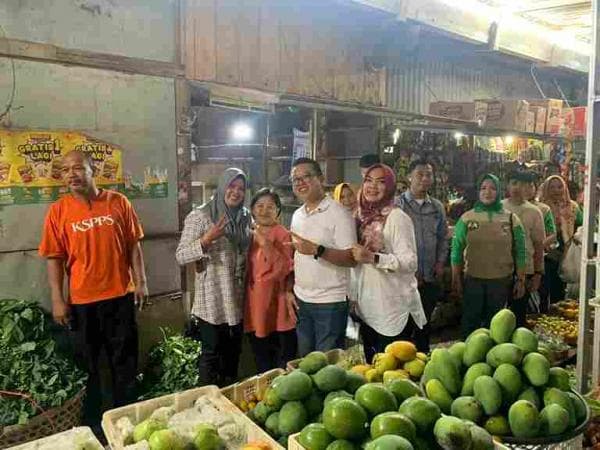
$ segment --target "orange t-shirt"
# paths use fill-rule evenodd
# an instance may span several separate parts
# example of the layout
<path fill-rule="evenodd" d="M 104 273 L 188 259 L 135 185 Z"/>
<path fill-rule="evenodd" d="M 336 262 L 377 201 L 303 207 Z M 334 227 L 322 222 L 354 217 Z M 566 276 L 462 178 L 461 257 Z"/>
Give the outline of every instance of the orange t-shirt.
<path fill-rule="evenodd" d="M 89 204 L 69 194 L 52 204 L 46 217 L 39 254 L 47 258 L 60 258 L 65 260 L 70 289 L 70 302 L 74 304 L 85 304 L 120 297 L 133 290 L 133 282 L 130 269 L 130 254 L 132 246 L 143 237 L 143 232 L 135 211 L 127 198 L 118 192 L 102 190 L 99 196 Z"/>

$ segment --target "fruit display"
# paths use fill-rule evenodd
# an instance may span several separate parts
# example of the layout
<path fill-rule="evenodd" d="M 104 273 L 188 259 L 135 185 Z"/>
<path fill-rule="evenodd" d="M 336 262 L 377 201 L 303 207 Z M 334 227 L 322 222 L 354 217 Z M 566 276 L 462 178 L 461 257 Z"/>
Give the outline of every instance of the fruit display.
<path fill-rule="evenodd" d="M 364 376 L 368 382 L 386 382 L 396 378 L 403 378 L 418 381 L 422 376 L 428 357 L 423 353 L 418 352 L 414 344 L 408 341 L 396 341 L 386 346 L 384 352 L 375 355 L 371 364 L 357 364 L 349 370 Z"/>
<path fill-rule="evenodd" d="M 162 406 L 154 409 L 148 417 L 137 423 L 132 423 L 132 417 L 139 417 L 138 412 L 125 414 L 114 421 L 114 431 L 106 433 L 110 438 L 112 447 L 128 450 L 236 450 L 240 449 L 251 450 L 267 450 L 273 448 L 266 442 L 253 440 L 248 442 L 247 420 L 243 416 L 228 411 L 223 407 L 222 398 L 215 387 L 215 392 L 209 392 L 198 396 L 190 407 L 179 410 L 174 406 Z M 148 406 L 141 404 L 140 410 L 147 410 Z M 164 400 L 158 404 L 165 404 Z"/>
<path fill-rule="evenodd" d="M 473 449 L 494 449 L 491 433 L 472 422 L 451 416 L 443 416 L 440 407 L 430 399 L 426 398 L 419 385 L 410 379 L 410 371 L 404 368 L 404 364 L 418 359 L 412 343 L 401 342 L 393 344 L 375 358 L 372 367 L 353 367 L 350 371 L 328 363 L 325 354 L 318 352 L 309 353 L 300 363 L 298 369 L 275 378 L 255 408 L 246 414 L 286 448 L 289 436 L 297 434 L 296 440 L 305 450 L 357 450 L 363 448 L 370 450 L 398 449 L 403 450 L 448 448 Z M 376 370 L 379 381 L 367 382 L 367 372 Z M 392 371 L 406 370 L 406 376 L 390 376 Z M 401 361 L 403 369 L 397 369 Z"/>
<path fill-rule="evenodd" d="M 552 314 L 558 315 L 568 320 L 572 320 L 577 321 L 579 316 L 579 303 L 574 300 L 565 300 L 551 305 L 550 304 L 549 311 Z"/>
<path fill-rule="evenodd" d="M 537 333 L 544 335 L 557 336 L 563 339 L 566 344 L 573 345 L 577 345 L 578 331 L 578 322 L 573 320 L 569 320 L 558 316 L 542 314 L 543 315 L 528 317 L 527 322 L 528 327 L 532 329 Z"/>
<path fill-rule="evenodd" d="M 521 439 L 562 435 L 582 424 L 587 419 L 587 407 L 581 398 L 571 392 L 570 373 L 560 367 L 551 367 L 549 360 L 538 351 L 538 336 L 527 328 L 516 328 L 516 318 L 510 310 L 504 308 L 493 317 L 489 329 L 482 328 L 474 331 L 461 346 L 454 344 L 454 349 L 437 348 L 433 351 L 424 371 L 422 382 L 427 398 L 435 403 L 443 413 L 478 424 L 494 435 Z M 451 446 L 443 448 L 469 448 Z"/>

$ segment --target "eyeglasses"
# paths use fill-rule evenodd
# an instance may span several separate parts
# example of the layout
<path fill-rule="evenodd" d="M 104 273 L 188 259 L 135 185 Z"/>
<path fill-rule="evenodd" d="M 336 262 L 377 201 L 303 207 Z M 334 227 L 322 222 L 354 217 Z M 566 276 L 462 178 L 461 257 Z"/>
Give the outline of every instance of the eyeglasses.
<path fill-rule="evenodd" d="M 292 185 L 297 185 L 306 183 L 316 176 L 317 175 L 311 174 L 306 174 L 308 175 L 292 177 L 290 179 Z"/>

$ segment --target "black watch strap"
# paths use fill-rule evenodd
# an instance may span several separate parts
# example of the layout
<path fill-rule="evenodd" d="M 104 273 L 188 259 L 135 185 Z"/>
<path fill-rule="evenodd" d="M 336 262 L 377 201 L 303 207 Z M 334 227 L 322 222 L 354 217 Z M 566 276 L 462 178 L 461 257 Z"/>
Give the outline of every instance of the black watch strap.
<path fill-rule="evenodd" d="M 325 251 L 325 247 L 323 245 L 319 245 L 315 254 L 314 255 L 314 259 L 317 260 L 323 255 Z"/>
<path fill-rule="evenodd" d="M 380 254 L 376 253 L 374 255 L 374 263 L 375 265 L 379 264 L 380 258 Z"/>

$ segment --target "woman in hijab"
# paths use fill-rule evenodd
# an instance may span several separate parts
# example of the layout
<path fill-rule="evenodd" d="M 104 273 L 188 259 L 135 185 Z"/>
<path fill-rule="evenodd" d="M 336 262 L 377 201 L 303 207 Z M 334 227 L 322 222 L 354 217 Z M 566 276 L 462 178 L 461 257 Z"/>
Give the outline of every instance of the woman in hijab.
<path fill-rule="evenodd" d="M 421 329 L 426 321 L 419 294 L 415 274 L 417 270 L 417 258 L 416 245 L 412 221 L 400 208 L 394 206 L 396 180 L 392 169 L 382 164 L 377 164 L 367 169 L 359 195 L 359 206 L 357 212 L 358 245 L 353 248 L 353 255 L 358 264 L 353 270 L 351 299 L 357 301 L 356 311 L 361 320 L 360 331 L 363 342 L 366 359 L 370 363 L 374 354 L 383 351 L 387 344 L 399 339 L 408 339 L 411 334 L 413 321 Z"/>
<path fill-rule="evenodd" d="M 500 183 L 497 177 L 487 173 L 478 184 L 479 199 L 472 209 L 463 214 L 456 224 L 455 228 L 451 254 L 453 291 L 463 297 L 462 333 L 465 338 L 474 330 L 483 326 L 488 327 L 491 319 L 496 312 L 503 308 L 514 293 L 516 299 L 524 296 L 525 268 L 526 262 L 525 233 L 519 218 L 503 209 Z M 515 273 L 517 280 L 512 280 Z"/>
<path fill-rule="evenodd" d="M 356 194 L 348 183 L 340 183 L 334 188 L 333 195 L 334 200 L 336 201 L 346 208 L 350 213 L 354 213 L 356 209 L 357 205 L 357 199 Z"/>
<path fill-rule="evenodd" d="M 250 212 L 243 206 L 247 184 L 247 176 L 239 169 L 231 168 L 224 171 L 219 180 L 217 190 L 208 202 L 193 211 L 187 216 L 179 245 L 176 252 L 177 261 L 181 265 L 192 263 L 196 264 L 195 295 L 191 312 L 191 320 L 194 330 L 194 334 L 202 343 L 202 351 L 199 363 L 200 381 L 205 384 L 217 384 L 223 386 L 236 380 L 241 347 L 245 270 L 247 254 L 251 239 L 250 225 L 251 221 Z"/>
<path fill-rule="evenodd" d="M 570 243 L 578 227 L 583 224 L 583 218 L 582 211 L 578 204 L 571 199 L 566 181 L 560 175 L 554 175 L 547 178 L 542 186 L 541 191 L 540 201 L 549 206 L 553 215 L 556 228 L 557 240 L 557 246 L 546 254 L 545 263 L 545 279 L 549 296 L 550 303 L 554 303 L 559 301 L 564 300 L 566 284 L 559 277 L 560 262 L 563 254 Z"/>

